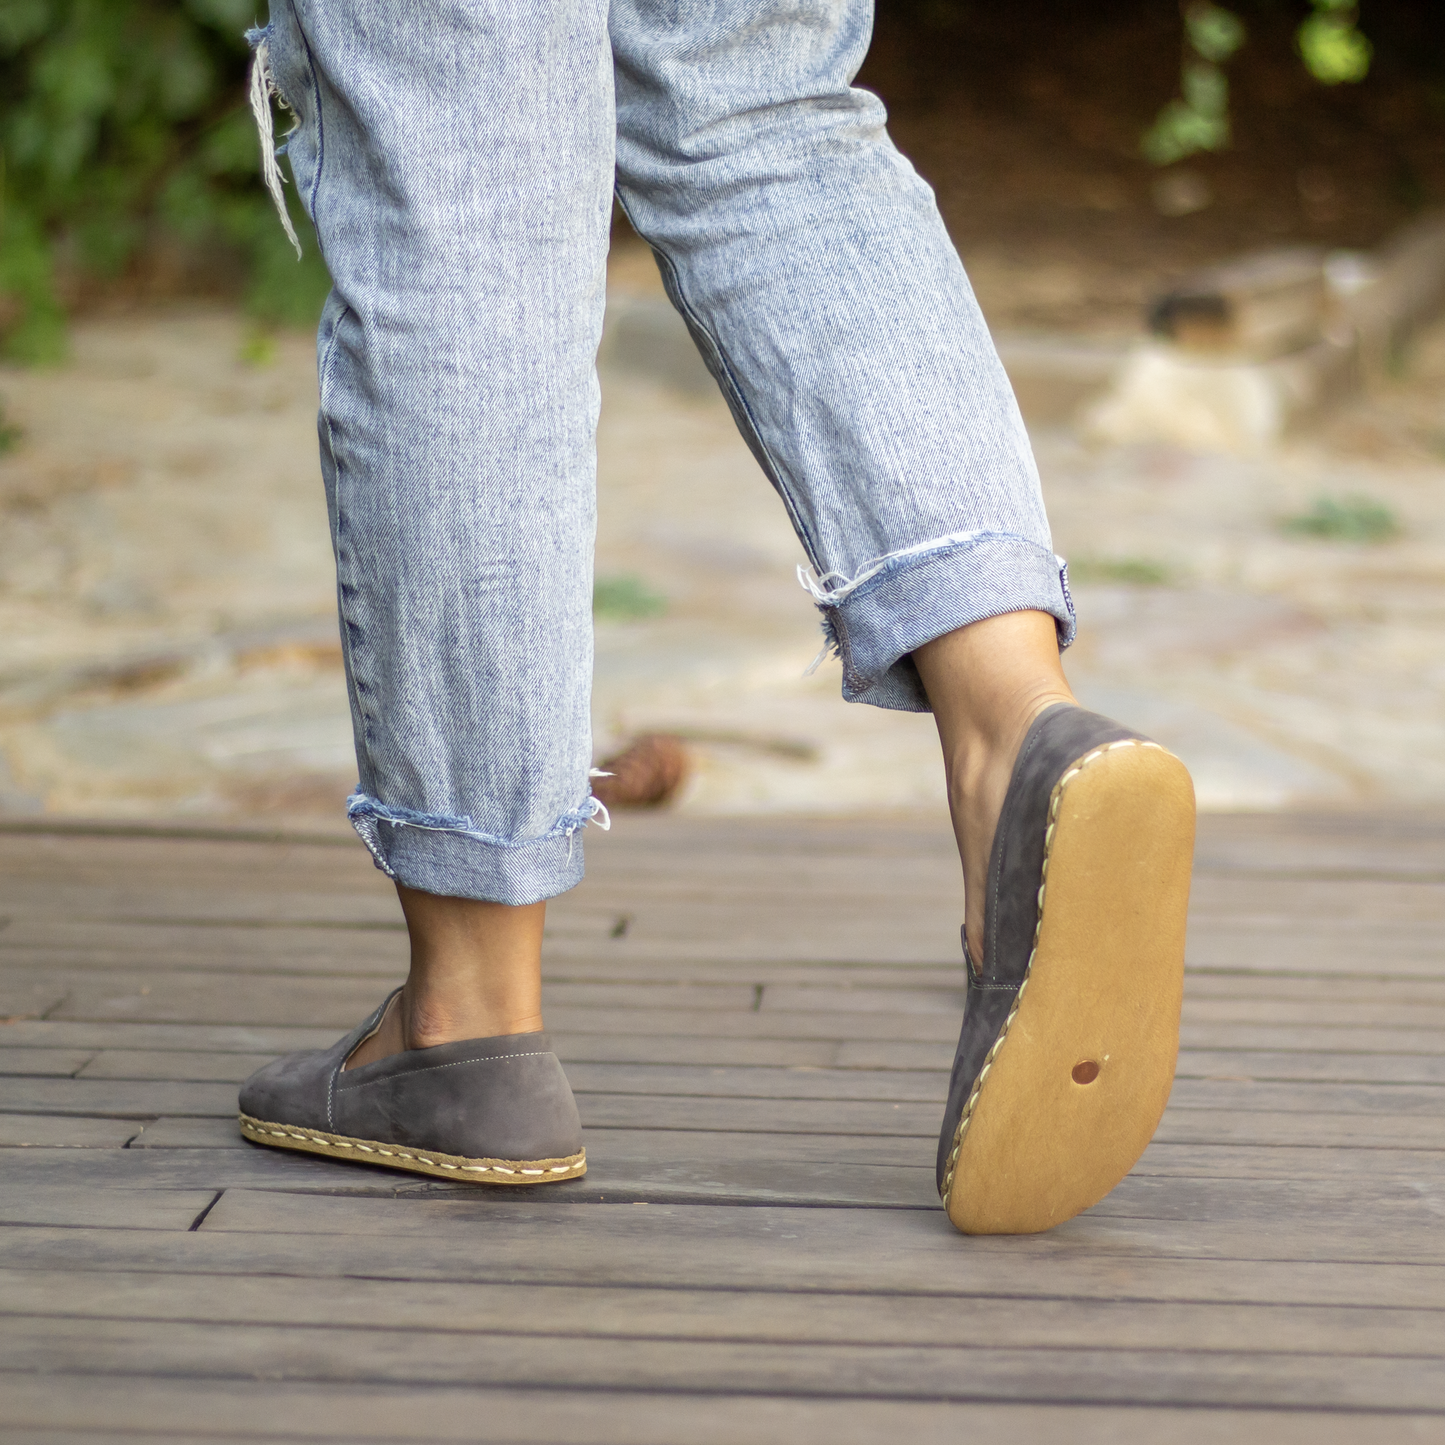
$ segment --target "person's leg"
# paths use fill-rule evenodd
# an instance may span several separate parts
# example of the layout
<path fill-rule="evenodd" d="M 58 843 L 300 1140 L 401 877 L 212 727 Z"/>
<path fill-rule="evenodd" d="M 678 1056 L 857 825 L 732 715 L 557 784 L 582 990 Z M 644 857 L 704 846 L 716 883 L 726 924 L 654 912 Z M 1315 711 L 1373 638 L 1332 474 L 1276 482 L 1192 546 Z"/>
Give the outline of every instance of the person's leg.
<path fill-rule="evenodd" d="M 497 0 L 431 0 L 402 14 L 382 0 L 274 0 L 270 24 L 258 36 L 278 88 L 296 118 L 287 157 L 335 284 L 319 331 L 320 434 L 360 780 L 348 812 L 379 865 L 397 881 L 412 939 L 412 976 L 392 1006 L 323 1055 L 282 1060 L 246 1084 L 241 1101 L 253 1138 L 287 1147 L 367 1149 L 370 1162 L 396 1162 L 365 1129 L 391 1130 L 466 1178 L 503 1179 L 506 1152 L 547 1148 L 566 1157 L 526 1177 L 566 1177 L 583 1167 L 569 1092 L 539 1030 L 542 901 L 575 885 L 582 873 L 581 830 L 598 808 L 589 788 L 592 554 L 595 526 L 596 351 L 601 326 L 612 197 L 614 114 L 606 0 L 548 0 L 520 7 Z M 408 1103 L 383 1105 L 405 1074 Z M 414 1062 L 459 1053 L 456 1067 Z"/>
<path fill-rule="evenodd" d="M 542 1029 L 540 959 L 545 903 L 517 906 L 435 895 L 398 886 L 409 935 L 411 955 L 408 982 L 383 1017 L 378 1030 L 352 1051 L 345 1068 L 361 1067 L 402 1051 L 433 1047 L 457 1040 L 537 1032 Z"/>
<path fill-rule="evenodd" d="M 1074 631 L 1062 560 L 1054 556 L 1031 450 L 1011 389 L 929 191 L 887 139 L 881 103 L 850 85 L 871 36 L 869 0 L 768 0 L 743 8 L 704 1 L 613 0 L 611 28 L 617 57 L 619 193 L 764 470 L 784 500 L 812 567 L 808 583 L 842 664 L 847 699 L 935 713 L 945 754 L 952 816 L 966 875 L 968 1002 L 939 1146 L 939 1186 L 951 1219 L 965 1231 L 1043 1229 L 1103 1196 L 1142 1152 L 1168 1096 L 1177 1032 L 1193 803 L 1187 773 L 1160 748 L 1074 705 L 1057 656 Z"/>
<path fill-rule="evenodd" d="M 418 972 L 434 982 L 405 1011 L 435 1020 L 485 1018 L 428 959 L 470 946 L 480 961 L 493 931 L 508 957 L 537 933 L 489 904 L 530 905 L 571 887 L 582 874 L 581 828 L 595 809 L 588 786 L 596 348 L 601 326 L 613 158 L 611 65 L 603 0 L 516 8 L 477 0 L 433 2 L 402 25 L 384 3 L 334 6 L 287 0 L 265 32 L 272 75 L 298 121 L 287 154 L 335 284 L 319 337 L 322 457 L 337 561 L 339 602 L 361 782 L 348 811 L 378 862 L 403 887 Z M 484 907 L 425 907 L 421 894 L 485 901 Z M 424 1026 L 413 1041 L 436 1040 L 438 1026 Z"/>
<path fill-rule="evenodd" d="M 968 870 L 970 925 L 983 893 L 978 878 L 1019 737 L 1020 694 L 1039 703 L 1068 695 L 1056 655 L 1074 627 L 1060 559 L 1054 556 L 1032 452 L 1006 376 L 929 189 L 888 140 L 878 98 L 850 85 L 871 38 L 868 1 L 775 0 L 741 19 L 735 7 L 690 2 L 661 24 L 655 0 L 615 0 L 611 17 L 617 68 L 619 194 L 630 219 L 655 250 L 670 294 L 684 315 L 764 469 L 788 507 L 809 560 L 827 637 L 842 657 L 844 697 L 889 707 L 937 712 L 947 760 L 955 826 Z"/>
<path fill-rule="evenodd" d="M 1031 724 L 1048 706 L 1075 701 L 1061 668 L 1054 618 L 1036 611 L 1018 611 L 973 623 L 917 648 L 912 654 L 933 708 L 943 750 L 949 805 L 965 878 L 965 926 L 972 957 L 983 958 L 985 882 L 994 835 L 1019 748 Z"/>

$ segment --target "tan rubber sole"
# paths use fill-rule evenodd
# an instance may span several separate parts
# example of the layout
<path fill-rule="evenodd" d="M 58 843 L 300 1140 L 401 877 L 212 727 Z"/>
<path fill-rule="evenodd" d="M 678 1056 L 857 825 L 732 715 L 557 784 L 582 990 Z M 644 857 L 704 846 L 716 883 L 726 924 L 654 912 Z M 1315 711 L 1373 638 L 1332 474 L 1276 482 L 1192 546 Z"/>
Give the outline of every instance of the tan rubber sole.
<path fill-rule="evenodd" d="M 1049 1229 L 1099 1201 L 1123 1179 L 1149 1144 L 1168 1101 L 1177 1060 L 1186 920 L 1195 828 L 1194 788 L 1184 764 L 1158 745 L 1129 742 L 1100 747 L 1071 766 L 1053 792 L 1034 954 L 1013 1013 L 995 1044 L 959 1126 L 962 1139 L 945 1208 L 952 1223 L 965 1234 L 1031 1233 Z"/>
<path fill-rule="evenodd" d="M 585 1149 L 570 1157 L 529 1161 L 469 1158 L 432 1151 L 408 1150 L 399 1146 L 337 1135 L 299 1126 L 277 1124 L 239 1114 L 239 1126 L 244 1137 L 261 1144 L 477 1183 L 512 1185 L 532 1185 L 582 1177 L 587 1172 Z"/>

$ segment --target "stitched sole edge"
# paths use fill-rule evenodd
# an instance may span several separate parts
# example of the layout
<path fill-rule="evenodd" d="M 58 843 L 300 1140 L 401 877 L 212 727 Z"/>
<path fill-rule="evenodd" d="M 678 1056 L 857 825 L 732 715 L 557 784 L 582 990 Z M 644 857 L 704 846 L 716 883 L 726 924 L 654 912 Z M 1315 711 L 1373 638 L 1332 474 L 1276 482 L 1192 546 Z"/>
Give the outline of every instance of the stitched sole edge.
<path fill-rule="evenodd" d="M 509 1160 L 455 1156 L 435 1151 L 410 1150 L 397 1145 L 327 1133 L 302 1126 L 286 1125 L 257 1119 L 243 1113 L 237 1116 L 241 1133 L 251 1141 L 271 1147 L 290 1149 L 479 1184 L 533 1185 L 583 1177 L 587 1169 L 585 1149 L 570 1157 L 537 1160 Z"/>
<path fill-rule="evenodd" d="M 1193 842 L 1193 795 L 1187 772 L 1175 756 L 1155 743 L 1134 739 L 1104 745 L 1079 758 L 1065 770 L 1051 793 L 1033 946 L 1020 989 L 976 1079 L 956 1127 L 943 1187 L 940 1192 L 951 1221 L 964 1233 L 1028 1233 L 1050 1228 L 1099 1200 L 1127 1173 L 1151 1137 L 1167 1098 L 1167 1088 L 1139 1144 L 1103 1187 L 1064 1184 L 1052 1201 L 1028 1197 L 1028 1191 L 999 1207 L 998 1195 L 1009 1191 L 995 1187 L 994 1208 L 980 1208 L 974 1199 L 955 1199 L 954 1186 L 981 1101 L 995 1097 L 982 1092 L 1023 1005 L 1035 968 L 1044 927 L 1049 865 L 1053 859 L 1056 833 L 1067 791 L 1086 769 L 1122 749 L 1148 750 L 1158 759 L 1160 780 L 1170 771 L 1186 803 L 1172 823 L 1176 849 L 1183 838 L 1184 873 L 1177 918 L 1177 943 L 1171 944 L 1165 968 L 1182 992 L 1183 919 L 1188 897 L 1188 862 Z M 1020 1165 L 1019 1153 L 1011 1148 L 984 1173 L 995 1184 L 1002 1167 Z M 1173 1010 L 1167 1075 L 1171 1081 L 1177 1045 L 1177 1008 Z M 1071 1152 L 1084 1154 L 1092 1140 L 1078 1139 L 1071 1142 Z M 1017 1172 L 1031 1172 L 1025 1160 Z M 1015 1079 L 1012 1088 L 1019 1089 L 1022 1081 Z"/>

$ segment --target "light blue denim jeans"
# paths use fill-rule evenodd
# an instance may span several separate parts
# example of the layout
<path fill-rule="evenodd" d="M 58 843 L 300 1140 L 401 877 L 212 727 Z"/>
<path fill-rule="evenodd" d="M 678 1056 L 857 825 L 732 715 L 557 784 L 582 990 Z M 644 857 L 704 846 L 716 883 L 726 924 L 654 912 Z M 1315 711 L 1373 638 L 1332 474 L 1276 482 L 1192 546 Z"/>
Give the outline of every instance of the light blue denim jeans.
<path fill-rule="evenodd" d="M 285 153 L 335 283 L 319 332 L 320 438 L 360 777 L 349 814 L 382 868 L 414 889 L 521 905 L 571 888 L 582 876 L 580 830 L 597 809 L 588 782 L 598 349 L 614 186 L 810 558 L 826 636 L 842 658 L 844 697 L 889 708 L 927 710 L 911 649 L 985 616 L 1032 608 L 1053 614 L 1065 645 L 1074 625 L 1061 561 L 1053 553 L 1035 465 L 1013 394 L 930 191 L 887 138 L 883 104 L 851 84 L 871 39 L 871 0 L 416 0 L 274 0 L 269 26 L 251 36 L 295 122 Z"/>

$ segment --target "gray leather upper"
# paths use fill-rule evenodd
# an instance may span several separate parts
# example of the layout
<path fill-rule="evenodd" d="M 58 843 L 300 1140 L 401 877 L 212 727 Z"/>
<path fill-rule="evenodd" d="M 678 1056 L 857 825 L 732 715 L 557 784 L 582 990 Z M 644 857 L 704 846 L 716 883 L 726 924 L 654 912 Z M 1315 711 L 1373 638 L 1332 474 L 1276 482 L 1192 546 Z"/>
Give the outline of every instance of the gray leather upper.
<path fill-rule="evenodd" d="M 374 1063 L 343 1071 L 345 1060 L 378 1023 L 390 997 L 367 1020 L 328 1049 L 293 1053 L 261 1067 L 241 1086 L 240 1111 L 262 1121 L 303 1126 L 333 1134 L 472 1158 L 536 1160 L 572 1157 L 582 1149 L 580 1121 L 569 1084 L 545 1033 L 529 1033 L 468 1040 L 399 1053 Z"/>
<path fill-rule="evenodd" d="M 963 1024 L 953 1066 L 937 1158 L 937 1183 L 942 1193 L 949 1153 L 961 1114 L 988 1053 L 1006 1021 L 1027 970 L 1038 918 L 1038 892 L 1042 879 L 1049 804 L 1054 786 L 1071 764 L 1098 746 L 1141 736 L 1104 717 L 1065 703 L 1045 709 L 1030 727 L 1019 752 L 996 829 L 989 865 L 984 931 L 984 957 L 980 962 L 970 958 L 965 937 L 964 950 L 968 977 Z"/>

